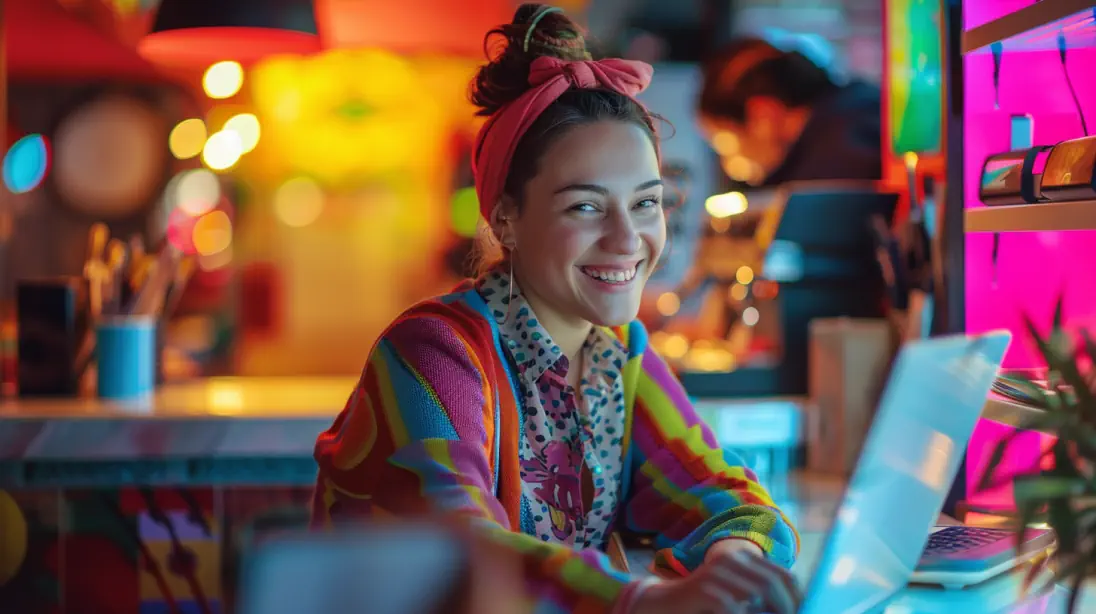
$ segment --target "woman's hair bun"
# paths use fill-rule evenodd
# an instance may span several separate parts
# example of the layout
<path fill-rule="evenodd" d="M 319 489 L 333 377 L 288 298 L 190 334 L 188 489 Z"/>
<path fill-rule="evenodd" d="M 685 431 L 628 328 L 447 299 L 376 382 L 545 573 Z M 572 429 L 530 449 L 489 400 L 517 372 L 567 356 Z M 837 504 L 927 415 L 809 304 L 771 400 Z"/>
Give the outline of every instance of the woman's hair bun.
<path fill-rule="evenodd" d="M 502 25 L 488 32 L 483 43 L 488 63 L 480 67 L 471 85 L 470 100 L 479 108 L 478 115 L 490 115 L 506 104 L 516 99 L 529 89 L 528 78 L 531 64 L 537 57 L 546 56 L 567 60 L 580 60 L 590 58 L 582 28 L 561 11 L 545 4 L 525 3 L 518 8 L 511 23 Z"/>

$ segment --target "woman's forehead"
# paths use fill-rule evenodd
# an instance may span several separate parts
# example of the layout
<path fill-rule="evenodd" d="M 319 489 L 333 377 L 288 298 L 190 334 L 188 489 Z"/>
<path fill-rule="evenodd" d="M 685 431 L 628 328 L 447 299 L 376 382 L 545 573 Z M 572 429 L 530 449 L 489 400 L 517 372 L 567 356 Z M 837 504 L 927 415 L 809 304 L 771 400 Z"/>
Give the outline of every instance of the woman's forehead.
<path fill-rule="evenodd" d="M 570 184 L 619 184 L 633 186 L 660 176 L 658 161 L 654 146 L 643 128 L 633 123 L 617 122 L 598 122 L 573 127 L 548 147 L 540 161 L 538 177 L 549 183 L 562 186 Z"/>

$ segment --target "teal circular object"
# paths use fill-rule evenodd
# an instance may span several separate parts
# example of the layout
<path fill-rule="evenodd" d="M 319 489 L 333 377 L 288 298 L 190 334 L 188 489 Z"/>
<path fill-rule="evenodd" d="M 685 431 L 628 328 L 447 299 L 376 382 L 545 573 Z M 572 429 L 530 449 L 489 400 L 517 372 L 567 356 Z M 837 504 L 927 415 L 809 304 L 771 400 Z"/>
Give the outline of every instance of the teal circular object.
<path fill-rule="evenodd" d="M 32 134 L 19 139 L 7 152 L 3 161 L 3 179 L 6 186 L 13 193 L 23 193 L 31 191 L 40 185 L 47 174 L 49 163 L 49 150 L 45 137 L 40 134 Z"/>

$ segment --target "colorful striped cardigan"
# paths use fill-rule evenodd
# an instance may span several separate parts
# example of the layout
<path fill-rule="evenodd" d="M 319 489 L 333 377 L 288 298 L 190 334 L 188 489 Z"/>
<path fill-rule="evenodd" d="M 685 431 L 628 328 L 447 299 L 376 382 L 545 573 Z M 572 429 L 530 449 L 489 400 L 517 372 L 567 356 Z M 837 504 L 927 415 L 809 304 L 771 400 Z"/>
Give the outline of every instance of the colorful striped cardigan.
<path fill-rule="evenodd" d="M 536 612 L 607 612 L 632 579 L 612 567 L 606 554 L 596 550 L 575 550 L 521 533 L 518 451 L 521 420 L 517 376 L 500 342 L 499 328 L 478 293 L 469 286 L 450 294 L 419 304 L 398 317 L 373 348 L 359 383 L 331 428 L 319 436 L 314 453 L 320 470 L 313 505 L 313 525 L 321 528 L 351 517 L 453 513 L 473 517 L 493 539 L 508 546 L 523 559 L 528 600 Z M 685 573 L 699 565 L 712 542 L 739 537 L 755 542 L 774 561 L 790 568 L 798 549 L 798 536 L 750 471 L 734 455 L 721 449 L 708 426 L 699 419 L 674 375 L 648 344 L 645 329 L 638 321 L 612 331 L 630 351 L 623 372 L 627 411 L 623 449 L 626 461 L 616 530 L 653 537 L 660 566 Z"/>

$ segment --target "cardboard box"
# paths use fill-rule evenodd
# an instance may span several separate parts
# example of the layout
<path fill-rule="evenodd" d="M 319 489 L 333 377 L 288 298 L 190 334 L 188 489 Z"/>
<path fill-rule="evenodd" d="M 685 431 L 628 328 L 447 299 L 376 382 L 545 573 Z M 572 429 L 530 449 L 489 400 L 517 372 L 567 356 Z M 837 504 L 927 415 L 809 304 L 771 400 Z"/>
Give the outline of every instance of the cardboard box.
<path fill-rule="evenodd" d="M 871 422 L 894 356 L 895 342 L 891 326 L 885 319 L 862 319 L 837 318 L 813 320 L 810 325 L 809 374 L 809 394 L 811 399 L 807 413 L 807 469 L 813 472 L 845 476 L 851 474 Z"/>

